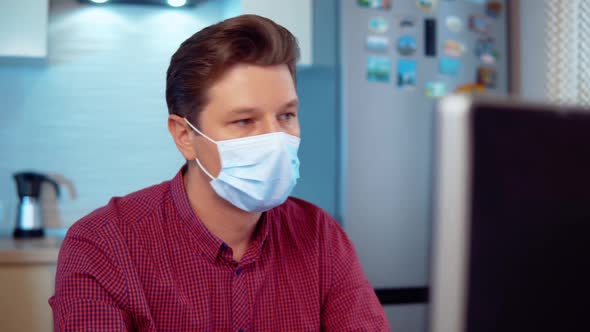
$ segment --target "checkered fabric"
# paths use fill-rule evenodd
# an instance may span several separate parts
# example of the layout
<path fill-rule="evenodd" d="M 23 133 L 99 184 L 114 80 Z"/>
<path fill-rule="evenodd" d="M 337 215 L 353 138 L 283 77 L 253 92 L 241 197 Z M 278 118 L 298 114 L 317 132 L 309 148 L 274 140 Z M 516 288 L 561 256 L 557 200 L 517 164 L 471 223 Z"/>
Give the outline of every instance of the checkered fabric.
<path fill-rule="evenodd" d="M 547 58 L 546 85 L 546 91 L 549 100 L 562 104 L 569 104 L 590 105 L 590 0 L 546 0 L 546 54 Z"/>
<path fill-rule="evenodd" d="M 193 212 L 185 192 L 181 170 L 174 179 L 120 198 L 113 198 L 108 204 L 80 220 L 70 228 L 60 250 L 57 272 L 55 294 L 48 300 L 53 310 L 56 331 L 328 331 L 389 331 L 384 312 L 362 270 L 352 244 L 338 224 L 323 210 L 300 199 L 290 198 L 280 206 L 264 213 L 259 221 L 251 244 L 239 263 L 232 260 L 232 249 L 209 231 Z"/>
<path fill-rule="evenodd" d="M 587 0 L 579 2 L 578 30 L 579 38 L 578 64 L 579 64 L 578 86 L 579 100 L 581 104 L 590 106 L 590 1 Z"/>

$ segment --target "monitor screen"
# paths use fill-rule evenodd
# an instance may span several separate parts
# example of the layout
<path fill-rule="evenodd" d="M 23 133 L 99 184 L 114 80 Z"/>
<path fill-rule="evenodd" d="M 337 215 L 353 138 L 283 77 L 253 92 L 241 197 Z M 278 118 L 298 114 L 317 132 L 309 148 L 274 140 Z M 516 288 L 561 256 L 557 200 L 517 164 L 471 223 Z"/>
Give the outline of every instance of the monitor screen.
<path fill-rule="evenodd" d="M 439 145 L 439 160 L 446 157 L 463 164 L 464 173 L 438 173 L 438 176 L 464 177 L 460 179 L 447 179 L 446 185 L 462 183 L 462 221 L 441 221 L 442 212 L 435 216 L 435 237 L 446 233 L 440 228 L 447 227 L 451 233 L 459 227 L 461 236 L 452 243 L 440 238 L 436 240 L 437 245 L 457 246 L 463 249 L 457 257 L 434 255 L 433 284 L 444 286 L 435 279 L 446 278 L 459 273 L 460 284 L 456 284 L 455 291 L 459 296 L 455 327 L 468 332 L 505 331 L 590 331 L 590 323 L 585 314 L 590 305 L 590 111 L 559 108 L 554 106 L 511 102 L 477 101 L 470 100 L 455 104 L 465 108 L 457 117 L 457 108 L 440 112 L 454 112 L 454 118 L 441 121 L 455 121 L 462 131 L 463 149 L 460 155 Z M 456 201 L 445 205 L 445 200 L 437 197 L 437 211 L 457 208 Z M 455 270 L 441 268 L 447 259 L 458 261 Z M 439 181 L 438 195 L 445 194 L 445 182 Z M 437 327 L 434 319 L 431 324 L 432 331 L 448 331 Z M 439 298 L 432 303 L 440 306 L 444 299 Z M 440 127 L 439 137 L 445 137 L 444 129 Z M 433 250 L 446 250 L 434 244 Z"/>

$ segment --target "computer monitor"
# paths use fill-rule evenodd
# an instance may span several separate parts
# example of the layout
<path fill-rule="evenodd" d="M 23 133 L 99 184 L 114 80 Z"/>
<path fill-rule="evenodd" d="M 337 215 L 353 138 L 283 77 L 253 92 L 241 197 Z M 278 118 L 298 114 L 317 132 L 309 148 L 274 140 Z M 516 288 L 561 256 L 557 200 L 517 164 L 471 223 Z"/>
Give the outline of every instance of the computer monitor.
<path fill-rule="evenodd" d="M 429 326 L 430 332 L 590 331 L 590 110 L 510 101 L 477 100 L 466 96 L 453 95 L 441 100 L 437 108 L 437 154 L 436 159 L 431 280 L 431 308 Z"/>

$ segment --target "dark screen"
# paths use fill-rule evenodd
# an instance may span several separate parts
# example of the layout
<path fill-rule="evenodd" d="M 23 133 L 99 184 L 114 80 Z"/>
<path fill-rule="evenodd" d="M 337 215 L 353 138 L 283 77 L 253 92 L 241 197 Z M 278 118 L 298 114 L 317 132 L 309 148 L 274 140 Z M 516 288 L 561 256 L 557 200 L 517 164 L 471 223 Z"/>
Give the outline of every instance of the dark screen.
<path fill-rule="evenodd" d="M 542 111 L 537 108 L 509 107 L 497 107 L 483 104 L 475 108 L 471 118 L 472 188 L 472 203 L 467 298 L 467 332 L 503 331 L 590 331 L 590 113 Z"/>

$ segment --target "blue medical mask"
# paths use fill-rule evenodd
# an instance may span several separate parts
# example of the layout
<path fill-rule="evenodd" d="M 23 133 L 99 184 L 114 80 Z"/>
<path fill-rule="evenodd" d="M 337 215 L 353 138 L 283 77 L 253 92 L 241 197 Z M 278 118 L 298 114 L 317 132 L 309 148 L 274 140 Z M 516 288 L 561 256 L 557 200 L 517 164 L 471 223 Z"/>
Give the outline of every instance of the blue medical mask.
<path fill-rule="evenodd" d="M 281 132 L 277 132 L 241 138 L 218 141 L 211 139 L 196 128 L 185 118 L 186 123 L 195 131 L 217 146 L 221 163 L 221 171 L 216 178 L 209 173 L 197 158 L 195 160 L 203 172 L 211 178 L 210 184 L 218 195 L 240 209 L 250 212 L 264 212 L 285 202 L 295 186 L 299 175 L 299 162 L 297 154 L 301 138 Z"/>

